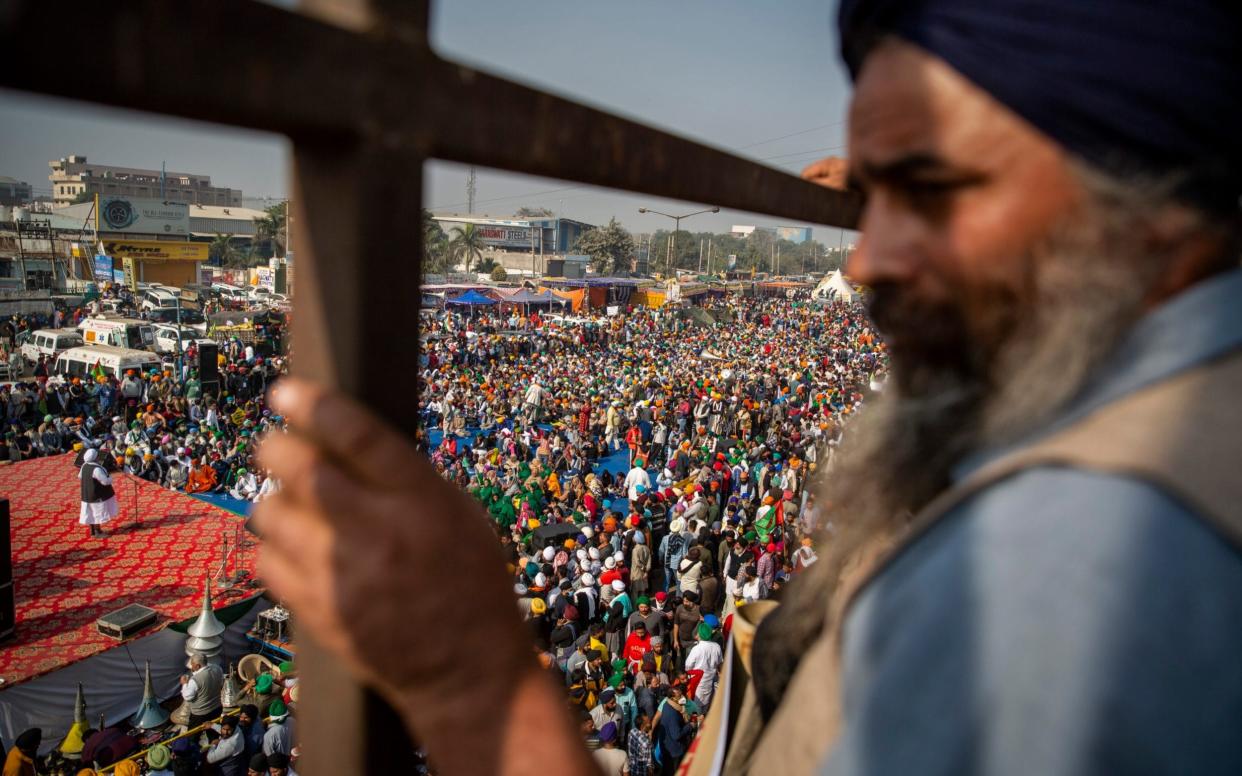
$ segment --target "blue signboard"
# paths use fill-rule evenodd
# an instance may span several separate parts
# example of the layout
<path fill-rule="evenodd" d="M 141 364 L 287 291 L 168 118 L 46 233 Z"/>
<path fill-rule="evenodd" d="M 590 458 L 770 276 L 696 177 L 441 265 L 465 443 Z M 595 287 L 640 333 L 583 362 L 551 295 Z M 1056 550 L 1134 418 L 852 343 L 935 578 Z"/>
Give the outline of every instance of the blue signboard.
<path fill-rule="evenodd" d="M 112 258 L 104 254 L 96 254 L 94 258 L 94 273 L 96 282 L 109 282 L 113 280 L 113 262 Z"/>

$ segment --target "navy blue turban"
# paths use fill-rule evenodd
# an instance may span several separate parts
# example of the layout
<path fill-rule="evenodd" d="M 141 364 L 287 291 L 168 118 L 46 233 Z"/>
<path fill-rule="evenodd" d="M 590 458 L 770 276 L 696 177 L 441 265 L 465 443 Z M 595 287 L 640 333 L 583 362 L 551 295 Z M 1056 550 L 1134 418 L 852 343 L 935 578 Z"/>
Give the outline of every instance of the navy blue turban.
<path fill-rule="evenodd" d="M 841 0 L 839 19 L 843 57 L 855 79 L 870 49 L 886 36 L 896 36 L 931 52 L 1073 154 L 1106 171 L 1119 174 L 1184 175 L 1176 193 L 1195 204 L 1219 213 L 1237 213 L 1242 192 L 1242 13 L 1236 0 Z"/>

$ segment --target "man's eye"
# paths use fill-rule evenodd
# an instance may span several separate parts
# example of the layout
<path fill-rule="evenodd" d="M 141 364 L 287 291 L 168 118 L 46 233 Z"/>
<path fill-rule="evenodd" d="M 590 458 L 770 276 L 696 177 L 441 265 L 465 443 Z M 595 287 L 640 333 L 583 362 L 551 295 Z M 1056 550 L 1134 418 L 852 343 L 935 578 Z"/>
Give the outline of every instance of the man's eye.
<path fill-rule="evenodd" d="M 935 197 L 944 196 L 960 188 L 962 184 L 957 181 L 916 181 L 908 184 L 906 187 L 907 192 L 916 197 Z"/>
<path fill-rule="evenodd" d="M 926 210 L 942 208 L 947 205 L 950 197 L 963 187 L 963 183 L 956 181 L 916 181 L 908 183 L 903 187 L 903 191 L 909 202 L 915 208 Z"/>

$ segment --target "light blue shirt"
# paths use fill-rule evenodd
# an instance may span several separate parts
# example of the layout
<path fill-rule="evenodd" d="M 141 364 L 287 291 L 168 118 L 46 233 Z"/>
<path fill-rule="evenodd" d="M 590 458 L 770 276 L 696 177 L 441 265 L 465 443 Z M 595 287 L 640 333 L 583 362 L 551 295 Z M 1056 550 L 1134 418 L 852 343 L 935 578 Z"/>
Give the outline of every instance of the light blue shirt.
<path fill-rule="evenodd" d="M 843 730 L 821 771 L 832 776 L 932 774 L 1242 774 L 1242 554 L 1168 494 L 1140 479 L 1080 470 L 1044 466 L 1021 473 L 987 489 L 956 508 L 888 567 L 860 596 L 845 621 L 843 661 Z M 1130 392 L 1242 347 L 1242 271 L 1235 270 L 1188 289 L 1141 320 L 1095 378 L 1044 435 Z M 994 449 L 967 460 L 953 474 L 959 480 L 1007 451 Z"/>

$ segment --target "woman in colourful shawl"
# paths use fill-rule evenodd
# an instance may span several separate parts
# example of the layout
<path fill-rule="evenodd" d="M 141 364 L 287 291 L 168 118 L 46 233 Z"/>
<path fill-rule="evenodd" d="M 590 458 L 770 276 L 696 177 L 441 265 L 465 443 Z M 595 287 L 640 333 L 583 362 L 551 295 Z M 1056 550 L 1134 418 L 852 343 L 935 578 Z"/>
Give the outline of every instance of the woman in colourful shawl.
<path fill-rule="evenodd" d="M 522 498 L 521 501 L 518 515 L 522 526 L 525 531 L 534 530 L 530 528 L 530 522 L 536 519 L 536 514 L 528 498 Z"/>

